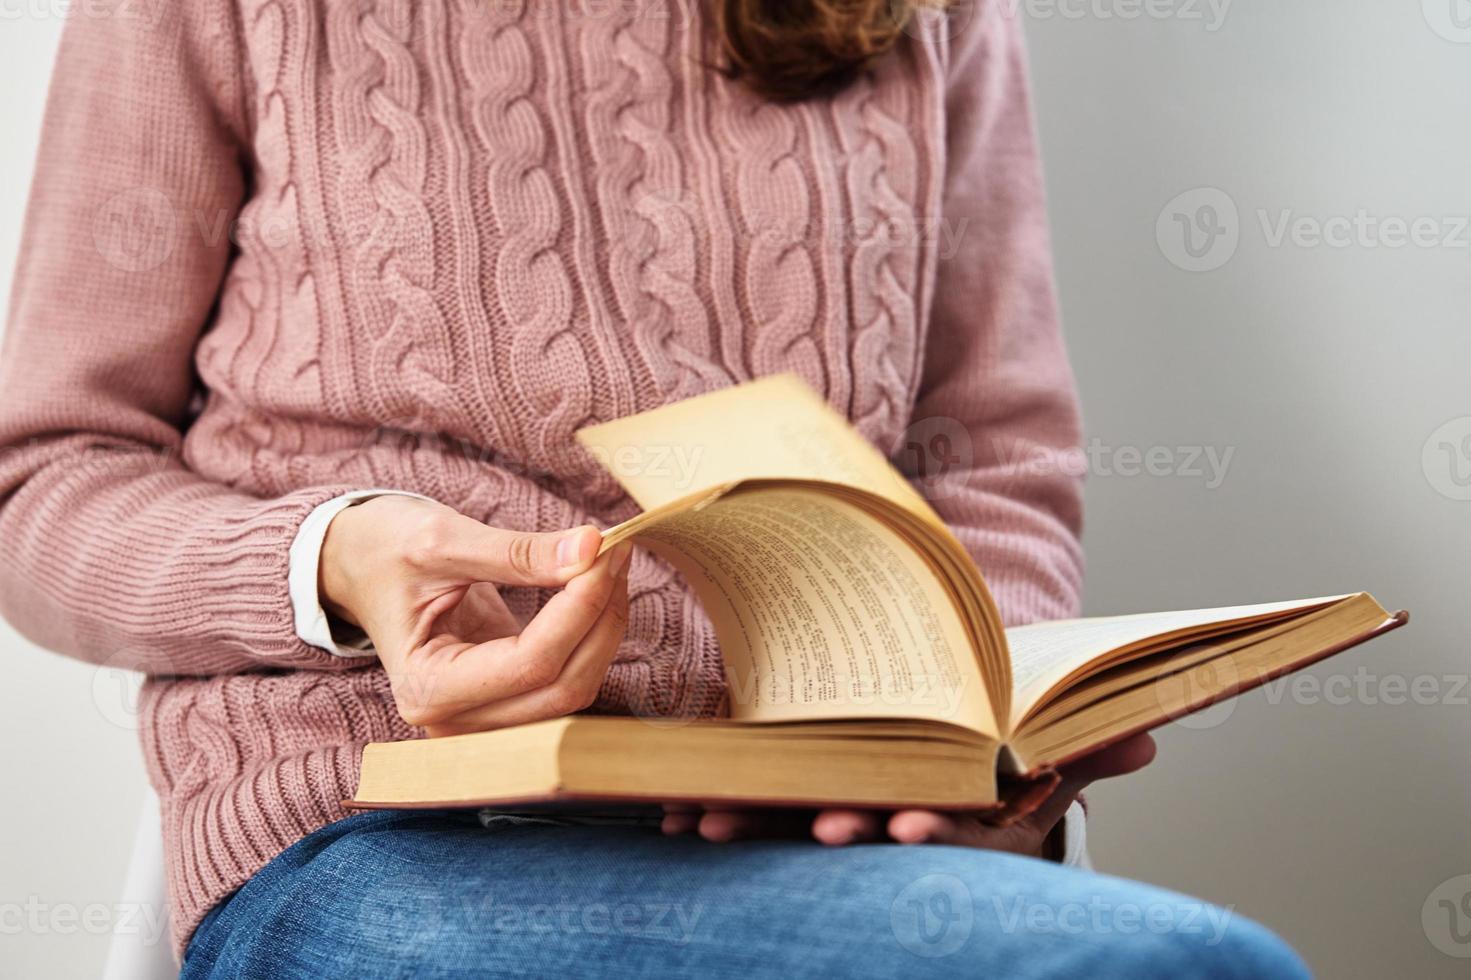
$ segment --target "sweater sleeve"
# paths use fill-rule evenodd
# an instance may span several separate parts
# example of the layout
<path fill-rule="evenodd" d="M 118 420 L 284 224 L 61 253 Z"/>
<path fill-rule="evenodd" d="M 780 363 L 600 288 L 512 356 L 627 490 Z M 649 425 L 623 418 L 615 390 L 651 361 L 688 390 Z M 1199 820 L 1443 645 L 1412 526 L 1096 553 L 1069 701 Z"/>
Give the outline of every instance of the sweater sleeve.
<path fill-rule="evenodd" d="M 0 361 L 0 611 L 21 633 L 48 648 L 96 662 L 155 673 L 208 674 L 271 666 L 341 668 L 354 662 L 308 646 L 296 636 L 288 585 L 288 550 L 298 525 L 314 507 L 352 487 L 315 487 L 275 499 L 260 499 L 199 477 L 183 461 L 183 435 L 197 387 L 192 364 L 196 343 L 209 320 L 230 255 L 229 227 L 243 198 L 246 131 L 234 13 L 218 2 L 103 3 L 75 11 L 65 27 L 53 74 Z"/>
<path fill-rule="evenodd" d="M 949 247 L 940 259 L 921 384 L 907 447 L 896 456 L 971 553 L 991 587 L 1007 625 L 1076 615 L 1082 579 L 1080 430 L 1074 382 L 1061 337 L 1053 281 L 1040 162 L 1030 111 L 1024 50 L 1017 18 L 998 3 L 984 2 L 956 7 L 947 86 L 947 168 L 942 215 Z M 927 473 L 917 472 L 920 461 L 931 463 Z"/>

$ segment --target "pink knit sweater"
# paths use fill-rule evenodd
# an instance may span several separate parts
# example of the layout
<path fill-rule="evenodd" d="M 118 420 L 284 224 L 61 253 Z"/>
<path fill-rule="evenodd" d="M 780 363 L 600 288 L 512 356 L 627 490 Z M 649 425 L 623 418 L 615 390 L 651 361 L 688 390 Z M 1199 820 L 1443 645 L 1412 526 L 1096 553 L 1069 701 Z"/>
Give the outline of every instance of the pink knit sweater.
<path fill-rule="evenodd" d="M 1010 623 L 1073 614 L 1079 589 L 1079 488 L 1068 468 L 1046 464 L 1079 440 L 1071 378 L 1057 328 L 1040 176 L 1016 25 L 997 6 L 922 17 L 901 48 L 843 93 L 793 106 L 768 105 L 707 67 L 716 56 L 695 0 L 631 3 L 447 0 L 198 0 L 137 4 L 75 10 L 56 66 L 0 365 L 0 611 L 34 642 L 75 657 L 149 673 L 141 708 L 142 745 L 163 809 L 176 950 L 206 911 L 297 838 L 343 815 L 363 743 L 416 735 L 396 714 L 382 670 L 307 646 L 295 634 L 287 584 L 288 546 L 314 506 L 353 488 L 396 487 L 425 493 L 493 525 L 542 530 L 628 518 L 635 508 L 571 438 L 577 428 L 772 372 L 796 371 L 905 466 L 904 431 L 917 420 L 969 431 L 968 471 L 937 504 L 981 565 Z M 710 713 L 720 697 L 720 661 L 706 619 L 668 568 L 643 555 L 633 565 L 631 626 L 597 709 Z M 527 616 L 543 596 L 527 590 L 508 597 Z"/>

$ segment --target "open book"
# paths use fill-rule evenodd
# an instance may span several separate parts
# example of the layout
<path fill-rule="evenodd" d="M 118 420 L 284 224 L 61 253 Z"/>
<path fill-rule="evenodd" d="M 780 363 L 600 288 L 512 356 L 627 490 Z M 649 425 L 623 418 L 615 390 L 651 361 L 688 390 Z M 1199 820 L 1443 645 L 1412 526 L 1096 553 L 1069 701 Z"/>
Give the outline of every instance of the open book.
<path fill-rule="evenodd" d="M 477 734 L 366 746 L 355 807 L 467 806 L 683 800 L 768 805 L 916 806 L 997 810 L 1002 819 L 1024 811 L 1046 793 L 1057 766 L 1112 742 L 1213 704 L 1403 624 L 1405 613 L 1390 614 L 1366 593 L 1244 606 L 1051 622 L 1005 629 L 979 569 L 926 500 L 880 453 L 796 377 L 780 375 L 582 430 L 578 436 L 646 512 L 605 532 L 604 549 L 630 538 L 668 561 L 689 581 L 713 624 L 726 667 L 728 719 L 680 723 L 658 718 L 577 716 Z"/>

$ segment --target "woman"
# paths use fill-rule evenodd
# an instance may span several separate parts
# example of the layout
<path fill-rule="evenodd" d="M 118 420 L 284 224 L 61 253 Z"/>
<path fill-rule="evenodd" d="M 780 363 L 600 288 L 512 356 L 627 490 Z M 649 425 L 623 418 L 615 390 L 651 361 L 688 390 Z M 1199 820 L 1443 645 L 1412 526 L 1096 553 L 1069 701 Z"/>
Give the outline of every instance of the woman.
<path fill-rule="evenodd" d="M 571 439 L 576 428 L 775 371 L 797 371 L 878 445 L 895 446 L 918 419 L 965 428 L 975 451 L 937 506 L 984 570 L 1009 623 L 1070 615 L 1079 604 L 1079 488 L 1065 468 L 1033 465 L 1077 446 L 1074 393 L 1056 322 L 1039 174 L 1017 27 L 1000 5 L 935 11 L 897 0 L 605 2 L 183 0 L 78 8 L 67 27 L 54 78 L 5 343 L 0 401 L 0 596 L 6 617 L 42 646 L 151 675 L 141 702 L 142 747 L 163 807 L 174 938 L 188 977 L 516 974 L 1170 975 L 1300 974 L 1296 956 L 1258 926 L 1182 897 L 1056 863 L 1079 860 L 1077 793 L 1089 779 L 1138 769 L 1154 751 L 1143 737 L 1082 762 L 1035 817 L 1010 831 L 924 812 L 796 815 L 670 811 L 661 829 L 442 813 L 345 815 L 363 743 L 502 726 L 582 710 L 708 715 L 721 708 L 721 665 L 708 622 L 667 566 L 620 548 L 596 561 L 597 525 L 627 518 L 635 508 Z"/>

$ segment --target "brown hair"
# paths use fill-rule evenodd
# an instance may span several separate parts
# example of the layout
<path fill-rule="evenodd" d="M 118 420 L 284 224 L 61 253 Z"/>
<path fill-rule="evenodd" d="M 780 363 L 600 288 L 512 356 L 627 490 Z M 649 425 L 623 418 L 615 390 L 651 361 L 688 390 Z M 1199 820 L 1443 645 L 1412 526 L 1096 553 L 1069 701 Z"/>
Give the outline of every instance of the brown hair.
<path fill-rule="evenodd" d="M 897 44 L 918 7 L 943 5 L 944 0 L 715 0 L 719 33 L 730 76 L 740 79 L 761 94 L 776 101 L 792 101 L 839 89 Z"/>

